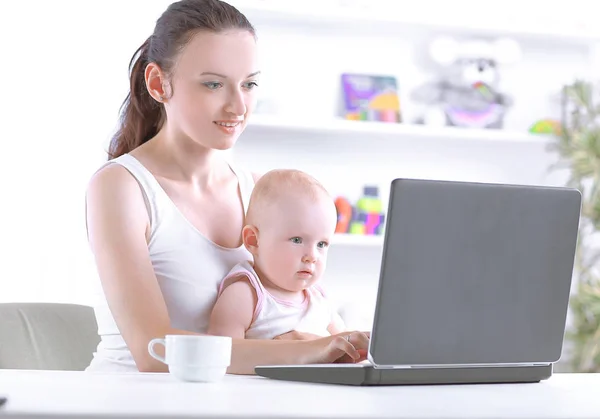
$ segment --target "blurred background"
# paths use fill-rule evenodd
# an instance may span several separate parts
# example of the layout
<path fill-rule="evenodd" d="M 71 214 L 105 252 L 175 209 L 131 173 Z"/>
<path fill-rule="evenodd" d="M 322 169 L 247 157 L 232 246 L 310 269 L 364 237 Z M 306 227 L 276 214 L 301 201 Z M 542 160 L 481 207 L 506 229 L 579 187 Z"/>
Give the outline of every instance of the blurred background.
<path fill-rule="evenodd" d="M 255 25 L 259 40 L 262 73 L 257 111 L 229 157 L 260 173 L 279 166 L 303 169 L 320 179 L 335 197 L 340 216 L 336 241 L 332 247 L 325 282 L 351 327 L 370 327 L 377 286 L 390 181 L 399 177 L 562 186 L 573 180 L 574 168 L 581 166 L 574 181 L 592 184 L 599 175 L 595 101 L 591 99 L 600 67 L 600 33 L 590 0 L 505 2 L 465 0 L 446 1 L 354 0 L 231 0 Z M 1 251 L 0 302 L 35 301 L 93 304 L 93 283 L 98 280 L 85 235 L 84 196 L 89 177 L 105 161 L 108 142 L 116 126 L 120 106 L 128 90 L 128 64 L 132 54 L 153 30 L 154 22 L 171 2 L 167 0 L 39 1 L 0 3 L 2 163 L 0 167 L 0 245 Z M 599 308 L 593 324 L 581 326 L 579 318 L 590 318 L 583 311 L 568 323 L 573 330 L 586 329 L 583 343 L 589 371 L 600 356 Z M 586 115 L 586 124 L 573 123 L 573 116 Z M 597 285 L 589 294 L 600 298 Z M 596 231 L 591 222 L 589 237 Z"/>

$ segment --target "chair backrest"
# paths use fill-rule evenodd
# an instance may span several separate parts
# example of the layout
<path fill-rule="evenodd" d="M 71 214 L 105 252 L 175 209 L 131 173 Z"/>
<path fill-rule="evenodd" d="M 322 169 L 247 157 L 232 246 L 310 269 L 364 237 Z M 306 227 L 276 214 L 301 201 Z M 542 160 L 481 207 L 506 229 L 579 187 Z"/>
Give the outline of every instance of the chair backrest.
<path fill-rule="evenodd" d="M 100 340 L 97 331 L 97 325 L 93 309 L 89 306 L 70 304 L 42 303 L 5 303 L 0 305 L 0 369 L 72 370 L 84 370 L 89 364 Z"/>

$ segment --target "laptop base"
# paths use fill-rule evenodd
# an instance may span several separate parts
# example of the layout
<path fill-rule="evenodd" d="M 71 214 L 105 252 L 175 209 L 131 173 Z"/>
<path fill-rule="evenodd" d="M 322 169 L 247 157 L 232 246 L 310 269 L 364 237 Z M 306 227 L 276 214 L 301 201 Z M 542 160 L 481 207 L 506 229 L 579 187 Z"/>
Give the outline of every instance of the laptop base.
<path fill-rule="evenodd" d="M 532 383 L 547 379 L 552 375 L 552 365 L 519 366 L 467 367 L 429 368 L 425 367 L 409 368 L 376 368 L 368 364 L 316 364 L 318 365 L 266 366 L 259 366 L 255 368 L 256 374 L 263 377 L 280 380 L 302 382 L 364 386 L 409 385 L 437 385 L 470 384 L 528 383 Z"/>

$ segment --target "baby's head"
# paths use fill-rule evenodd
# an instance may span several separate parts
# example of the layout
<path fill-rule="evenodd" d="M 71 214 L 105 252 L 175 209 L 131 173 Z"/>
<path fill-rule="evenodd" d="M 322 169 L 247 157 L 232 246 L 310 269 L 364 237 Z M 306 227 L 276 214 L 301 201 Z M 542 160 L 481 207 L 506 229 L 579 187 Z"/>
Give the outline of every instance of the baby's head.
<path fill-rule="evenodd" d="M 263 175 L 256 184 L 252 193 L 243 232 L 244 245 L 254 255 L 254 267 L 262 281 L 288 291 L 300 291 L 311 286 L 319 280 L 325 268 L 329 243 L 334 235 L 337 219 L 336 209 L 333 199 L 319 182 L 307 174 L 297 170 L 273 170 Z"/>

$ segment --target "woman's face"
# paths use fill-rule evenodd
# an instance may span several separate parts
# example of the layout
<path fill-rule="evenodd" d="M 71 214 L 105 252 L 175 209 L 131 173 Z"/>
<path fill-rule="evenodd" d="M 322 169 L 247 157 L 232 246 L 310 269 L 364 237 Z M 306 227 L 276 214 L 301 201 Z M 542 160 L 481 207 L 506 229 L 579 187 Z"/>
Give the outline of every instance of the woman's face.
<path fill-rule="evenodd" d="M 170 82 L 171 89 L 165 104 L 168 124 L 198 144 L 210 149 L 224 150 L 232 147 L 245 127 L 247 119 L 252 113 L 256 101 L 255 96 L 258 79 L 256 52 L 257 48 L 254 36 L 249 31 L 236 30 L 222 33 L 198 32 L 184 48 L 175 62 Z"/>

